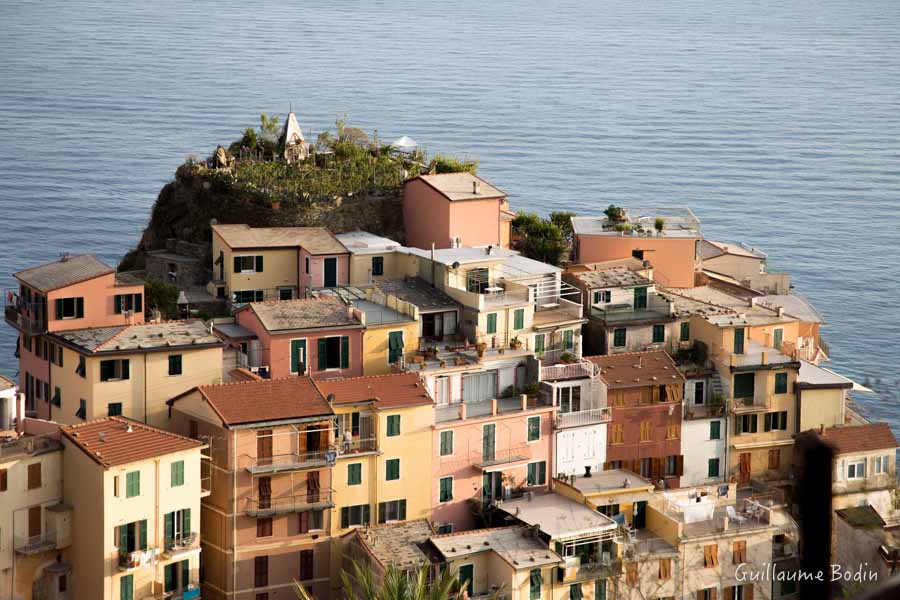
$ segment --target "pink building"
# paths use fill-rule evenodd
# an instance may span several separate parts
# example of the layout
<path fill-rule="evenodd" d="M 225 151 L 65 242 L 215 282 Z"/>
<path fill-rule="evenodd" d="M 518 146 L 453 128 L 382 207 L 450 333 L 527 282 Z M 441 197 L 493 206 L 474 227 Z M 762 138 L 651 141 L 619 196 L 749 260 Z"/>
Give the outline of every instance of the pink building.
<path fill-rule="evenodd" d="M 468 172 L 422 175 L 405 182 L 403 190 L 403 210 L 407 245 L 430 250 L 432 243 L 437 248 L 492 245 L 506 247 L 509 243 L 509 236 L 513 215 L 509 210 L 507 197 L 505 193 L 482 179 Z"/>
<path fill-rule="evenodd" d="M 525 491 L 543 491 L 548 490 L 552 471 L 551 451 L 553 407 L 534 398 L 520 397 L 484 402 L 486 410 L 475 410 L 479 406 L 460 404 L 458 413 L 436 410 L 433 450 L 433 523 L 440 532 L 464 530 L 484 525 L 477 515 L 490 508 L 496 500 L 518 497 Z"/>
<path fill-rule="evenodd" d="M 50 418 L 51 383 L 50 378 L 50 362 L 57 360 L 59 349 L 48 340 L 47 334 L 70 330 L 140 324 L 144 322 L 143 282 L 126 274 L 117 274 L 114 269 L 90 255 L 65 256 L 56 261 L 24 270 L 14 274 L 19 283 L 19 289 L 5 294 L 5 319 L 20 333 L 17 350 L 19 359 L 20 387 L 24 391 L 27 414 L 46 419 Z"/>
<path fill-rule="evenodd" d="M 270 377 L 279 378 L 291 375 L 309 375 L 316 378 L 353 377 L 363 375 L 362 343 L 364 326 L 360 312 L 345 304 L 335 296 L 318 298 L 250 303 L 235 312 L 235 322 L 255 335 L 256 339 L 250 343 L 258 356 L 261 365 L 268 366 Z"/>

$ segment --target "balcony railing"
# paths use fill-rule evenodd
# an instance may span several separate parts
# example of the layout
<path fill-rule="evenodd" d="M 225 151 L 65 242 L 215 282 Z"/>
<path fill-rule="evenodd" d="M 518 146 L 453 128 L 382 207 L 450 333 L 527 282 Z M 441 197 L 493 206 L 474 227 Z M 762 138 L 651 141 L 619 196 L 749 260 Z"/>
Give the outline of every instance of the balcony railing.
<path fill-rule="evenodd" d="M 118 564 L 119 570 L 125 571 L 154 565 L 158 562 L 159 548 L 149 548 L 145 550 L 125 551 L 120 550 L 118 553 Z"/>
<path fill-rule="evenodd" d="M 373 437 L 371 438 L 354 438 L 351 440 L 344 440 L 341 433 L 336 437 L 339 441 L 337 445 L 337 452 L 338 456 L 343 456 L 373 452 L 377 452 L 377 439 Z"/>
<path fill-rule="evenodd" d="M 268 457 L 259 457 L 244 455 L 244 463 L 248 471 L 254 474 L 260 474 L 273 473 L 322 467 L 326 465 L 326 450 L 309 451 L 311 452 L 281 454 Z"/>
<path fill-rule="evenodd" d="M 5 319 L 9 324 L 27 335 L 32 336 L 47 332 L 47 326 L 46 320 L 41 316 L 42 312 L 41 308 L 29 308 L 25 305 L 20 307 L 13 304 L 6 304 L 4 311 Z"/>
<path fill-rule="evenodd" d="M 194 549 L 199 535 L 195 532 L 190 532 L 173 537 L 165 540 L 165 555 L 170 558 Z"/>
<path fill-rule="evenodd" d="M 524 461 L 529 459 L 529 455 L 526 445 L 519 445 L 511 448 L 501 449 L 495 449 L 486 453 L 482 450 L 474 451 L 470 453 L 470 462 L 477 468 L 482 469 Z"/>
<path fill-rule="evenodd" d="M 285 496 L 274 497 L 256 496 L 248 499 L 245 513 L 250 517 L 266 517 L 275 515 L 304 512 L 314 510 L 333 507 L 332 490 L 324 489 L 314 492 Z"/>
<path fill-rule="evenodd" d="M 35 455 L 56 450 L 61 449 L 62 445 L 60 440 L 44 435 L 42 436 L 24 436 L 13 441 L 0 444 L 0 458 L 6 459 L 14 456 L 27 455 Z"/>
<path fill-rule="evenodd" d="M 579 362 L 555 364 L 541 367 L 540 378 L 541 381 L 547 381 L 588 377 L 593 377 L 596 367 L 594 363 L 584 360 L 578 361 Z"/>
<path fill-rule="evenodd" d="M 756 394 L 752 397 L 734 398 L 731 407 L 733 413 L 737 414 L 757 412 L 765 410 L 770 406 L 768 395 L 763 394 Z"/>
<path fill-rule="evenodd" d="M 147 600 L 199 600 L 201 597 L 201 589 L 197 584 L 192 584 L 188 587 L 180 590 L 169 592 L 165 592 L 148 597 Z"/>
<path fill-rule="evenodd" d="M 560 567 L 560 582 L 568 584 L 583 581 L 587 581 L 600 578 L 606 578 L 618 575 L 621 571 L 621 562 L 612 558 L 610 554 L 604 552 L 604 556 L 596 560 L 588 562 L 582 562 L 578 556 L 570 556 L 565 558 L 565 567 Z"/>
<path fill-rule="evenodd" d="M 557 413 L 556 418 L 556 428 L 567 428 L 606 423 L 610 423 L 612 416 L 612 412 L 610 407 L 602 407 L 567 413 Z"/>
<path fill-rule="evenodd" d="M 56 532 L 45 532 L 35 536 L 14 536 L 14 548 L 16 553 L 27 555 L 34 554 L 50 550 L 55 549 L 57 544 L 57 537 Z"/>

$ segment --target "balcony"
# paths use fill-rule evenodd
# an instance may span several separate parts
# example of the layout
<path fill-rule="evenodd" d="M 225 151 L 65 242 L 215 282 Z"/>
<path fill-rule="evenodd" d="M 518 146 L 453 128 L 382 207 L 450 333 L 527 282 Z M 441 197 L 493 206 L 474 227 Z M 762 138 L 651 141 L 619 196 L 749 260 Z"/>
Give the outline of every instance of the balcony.
<path fill-rule="evenodd" d="M 537 306 L 534 314 L 533 325 L 537 331 L 544 327 L 553 327 L 566 322 L 575 321 L 582 321 L 582 305 L 578 303 L 558 297 L 558 301 Z"/>
<path fill-rule="evenodd" d="M 16 553 L 24 555 L 30 555 L 56 549 L 57 543 L 57 537 L 56 532 L 45 532 L 35 536 L 14 536 L 14 548 Z"/>
<path fill-rule="evenodd" d="M 742 371 L 761 369 L 800 368 L 799 358 L 796 356 L 797 352 L 792 345 L 782 345 L 782 352 L 775 348 L 763 345 L 753 340 L 748 340 L 745 345 L 744 352 L 740 354 L 731 353 L 728 357 L 729 365 L 732 371 Z M 784 354 L 791 351 L 792 355 Z"/>
<path fill-rule="evenodd" d="M 269 474 L 325 467 L 327 463 L 326 450 L 317 450 L 309 452 L 280 454 L 267 457 L 255 457 L 248 455 L 243 456 L 243 462 L 246 466 L 246 470 L 255 475 L 260 474 Z"/>
<path fill-rule="evenodd" d="M 731 408 L 733 414 L 744 414 L 767 411 L 770 407 L 769 397 L 765 393 L 754 394 L 754 397 L 734 398 Z"/>
<path fill-rule="evenodd" d="M 285 514 L 304 512 L 334 507 L 331 489 L 286 496 L 274 497 L 253 497 L 248 499 L 245 513 L 249 518 L 266 517 Z"/>
<path fill-rule="evenodd" d="M 475 468 L 483 470 L 490 468 L 522 462 L 529 460 L 530 456 L 526 449 L 526 445 L 520 445 L 515 447 L 499 450 L 495 450 L 486 454 L 482 451 L 477 451 L 470 453 L 470 461 Z"/>
<path fill-rule="evenodd" d="M 124 551 L 120 550 L 117 555 L 118 559 L 117 563 L 119 571 L 129 571 L 149 566 L 156 565 L 160 552 L 159 548 L 149 548 L 145 550 Z"/>
<path fill-rule="evenodd" d="M 173 538 L 165 540 L 165 547 L 163 555 L 167 558 L 175 558 L 184 554 L 192 551 L 197 548 L 197 541 L 199 537 L 196 531 L 184 534 L 178 535 Z"/>
<path fill-rule="evenodd" d="M 347 440 L 344 439 L 342 431 L 337 437 L 338 440 L 337 457 L 347 457 L 356 455 L 360 455 L 378 452 L 377 442 L 377 438 L 361 438 L 357 437 Z"/>
<path fill-rule="evenodd" d="M 592 362 L 585 360 L 572 363 L 567 363 L 553 364 L 549 366 L 543 366 L 543 361 L 540 372 L 540 381 L 549 381 L 582 378 L 590 378 L 594 376 L 595 371 L 599 371 L 599 368 Z"/>
<path fill-rule="evenodd" d="M 621 574 L 621 562 L 617 560 L 613 560 L 608 553 L 604 553 L 604 555 L 596 560 L 586 562 L 582 562 L 580 556 L 571 556 L 565 557 L 565 567 L 559 567 L 559 581 L 565 584 L 569 584 L 613 577 Z"/>
<path fill-rule="evenodd" d="M 201 596 L 201 589 L 197 584 L 192 584 L 189 586 L 181 590 L 157 594 L 147 597 L 146 600 L 200 600 Z"/>
<path fill-rule="evenodd" d="M 556 427 L 560 429 L 592 425 L 606 423 L 610 423 L 612 416 L 612 412 L 610 407 L 596 408 L 573 412 L 556 414 Z"/>
<path fill-rule="evenodd" d="M 687 420 L 705 419 L 709 418 L 720 417 L 724 416 L 725 408 L 723 404 L 686 404 L 684 407 L 684 411 L 683 418 Z"/>
<path fill-rule="evenodd" d="M 44 305 L 18 305 L 11 303 L 7 303 L 4 310 L 6 322 L 10 325 L 26 335 L 33 336 L 47 332 L 47 324 L 42 315 L 44 311 Z"/>
<path fill-rule="evenodd" d="M 435 406 L 435 417 L 437 422 L 444 422 L 494 416 L 505 413 L 529 410 L 552 406 L 552 399 L 539 395 L 537 396 L 515 396 L 508 398 L 504 398 L 470 402 L 457 402 Z"/>

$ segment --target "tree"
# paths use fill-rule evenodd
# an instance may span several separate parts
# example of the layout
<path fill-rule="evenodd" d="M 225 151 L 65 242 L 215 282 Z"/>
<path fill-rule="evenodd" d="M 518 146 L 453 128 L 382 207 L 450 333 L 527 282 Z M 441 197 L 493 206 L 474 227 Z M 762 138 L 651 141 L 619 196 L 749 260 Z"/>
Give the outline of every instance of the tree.
<path fill-rule="evenodd" d="M 439 576 L 430 580 L 429 575 L 429 565 L 424 565 L 416 571 L 401 570 L 390 564 L 380 580 L 373 575 L 372 571 L 354 562 L 352 566 L 352 573 L 343 572 L 341 576 L 344 600 L 462 600 L 466 587 L 449 569 L 442 570 Z M 294 591 L 299 600 L 312 600 L 312 596 L 299 582 L 294 581 Z M 499 598 L 499 590 L 491 598 Z"/>
<path fill-rule="evenodd" d="M 428 164 L 427 171 L 431 174 L 453 173 L 460 172 L 468 172 L 474 175 L 477 173 L 478 161 L 466 159 L 460 160 L 454 157 L 437 153 Z"/>
<path fill-rule="evenodd" d="M 617 206 L 611 203 L 603 213 L 608 217 L 609 221 L 616 223 L 621 222 L 625 220 L 625 210 L 621 207 Z"/>
<path fill-rule="evenodd" d="M 514 248 L 527 257 L 536 260 L 558 266 L 566 254 L 569 248 L 563 232 L 558 225 L 549 220 L 542 219 L 536 215 L 529 213 L 521 213 L 514 219 L 512 224 L 515 235 Z"/>
<path fill-rule="evenodd" d="M 268 139 L 272 140 L 276 139 L 279 133 L 279 118 L 276 116 L 269 117 L 266 113 L 260 113 L 260 131 L 262 135 Z"/>
<path fill-rule="evenodd" d="M 550 221 L 558 227 L 562 232 L 565 239 L 568 244 L 572 244 L 574 241 L 574 232 L 572 227 L 571 218 L 577 215 L 575 214 L 577 213 L 564 211 L 556 211 L 550 213 Z"/>

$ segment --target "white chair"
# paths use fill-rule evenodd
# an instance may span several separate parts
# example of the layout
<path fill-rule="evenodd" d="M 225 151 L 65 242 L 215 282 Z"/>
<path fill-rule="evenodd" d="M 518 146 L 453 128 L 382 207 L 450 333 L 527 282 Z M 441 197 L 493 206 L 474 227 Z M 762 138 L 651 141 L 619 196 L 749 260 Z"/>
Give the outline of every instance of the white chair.
<path fill-rule="evenodd" d="M 742 523 L 746 522 L 747 518 L 743 516 L 737 514 L 733 505 L 728 505 L 726 508 L 726 514 L 730 520 L 732 520 L 738 523 Z"/>

